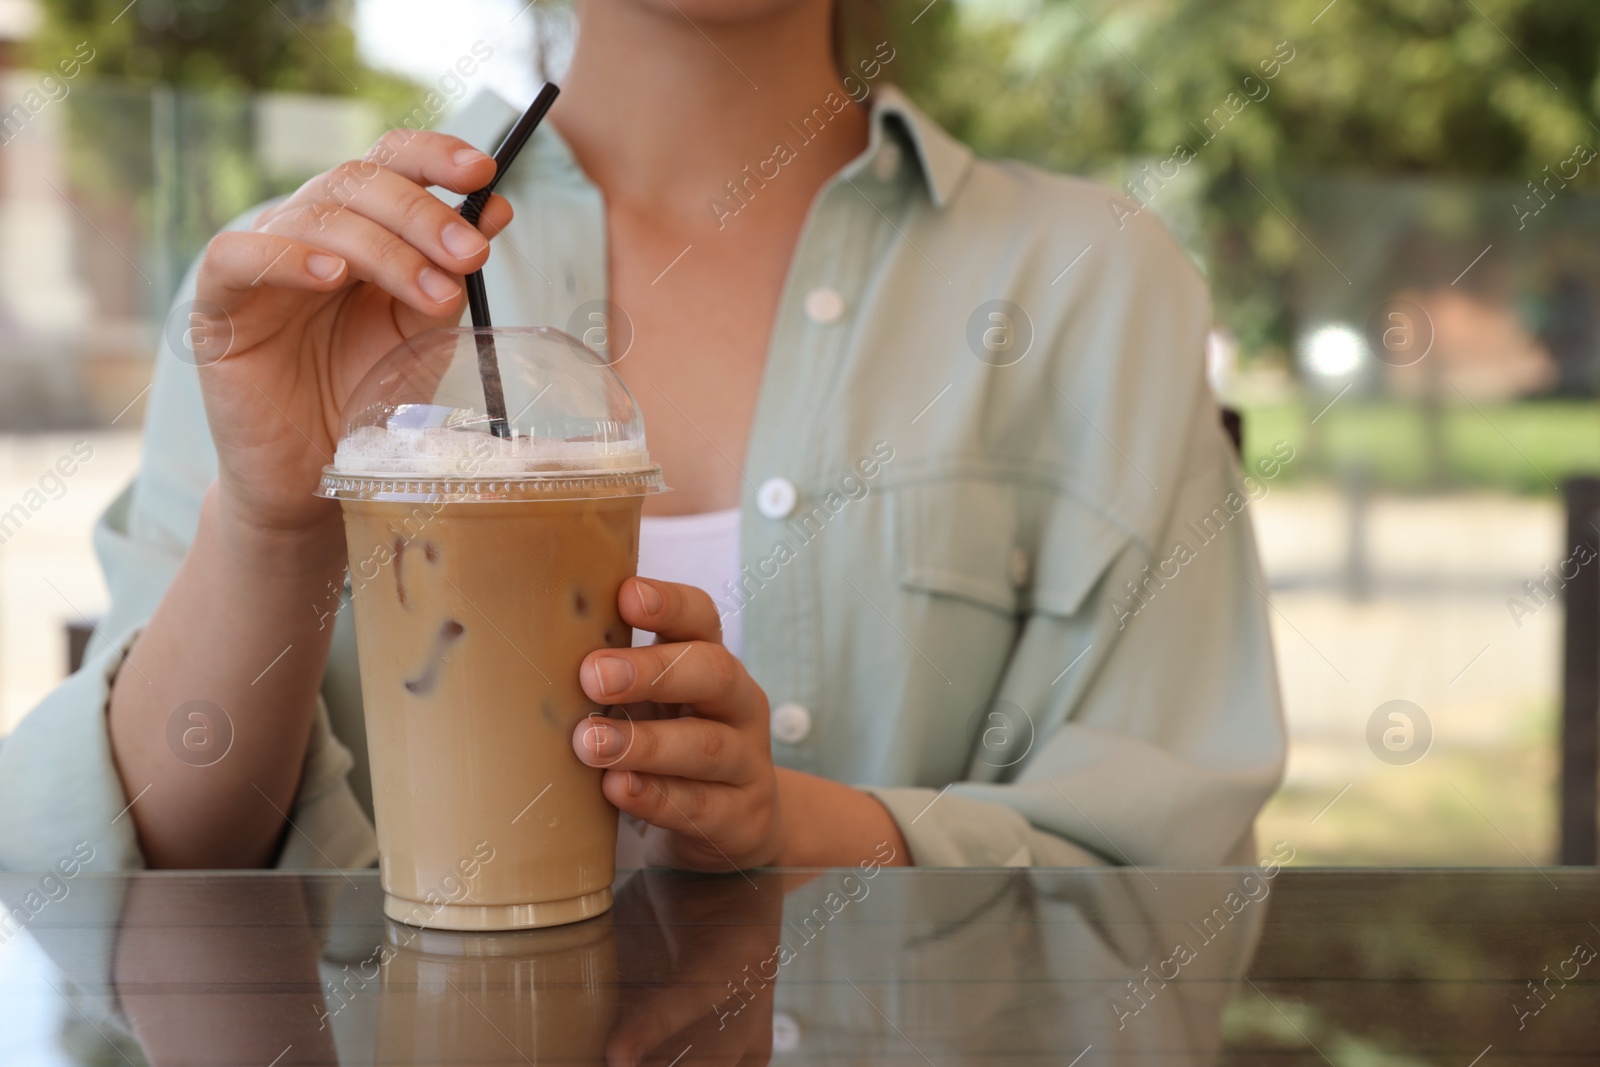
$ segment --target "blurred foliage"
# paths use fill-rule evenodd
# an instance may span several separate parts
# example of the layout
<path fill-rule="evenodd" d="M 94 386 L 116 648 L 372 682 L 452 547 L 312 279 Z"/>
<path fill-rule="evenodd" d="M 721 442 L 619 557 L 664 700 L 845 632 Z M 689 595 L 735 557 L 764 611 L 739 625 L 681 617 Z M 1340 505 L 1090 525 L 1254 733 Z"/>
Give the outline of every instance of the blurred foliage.
<path fill-rule="evenodd" d="M 1247 468 L 1269 455 L 1275 442 L 1288 441 L 1305 452 L 1305 461 L 1284 468 L 1282 482 L 1337 476 L 1357 464 L 1367 469 L 1376 488 L 1419 492 L 1444 486 L 1486 488 L 1538 495 L 1554 493 L 1564 477 L 1590 473 L 1600 450 L 1600 409 L 1592 403 L 1553 400 L 1534 403 L 1454 405 L 1436 409 L 1406 401 L 1339 401 L 1312 425 L 1329 398 L 1312 396 L 1296 402 L 1244 405 L 1243 414 L 1245 431 L 1244 456 Z M 1430 433 L 1429 419 L 1438 419 L 1437 433 Z"/>
<path fill-rule="evenodd" d="M 1600 162 L 1581 167 L 1560 204 L 1523 231 L 1515 203 L 1582 144 L 1600 144 L 1600 4 L 1497 0 L 851 0 L 839 0 L 843 65 L 888 38 L 898 53 L 887 71 L 935 118 L 986 156 L 1008 156 L 1103 179 L 1159 212 L 1210 276 L 1219 320 L 1238 336 L 1244 360 L 1283 362 L 1306 323 L 1336 318 L 1359 322 L 1398 286 L 1419 284 L 1416 249 L 1428 256 L 1423 282 L 1448 281 L 1492 240 L 1502 261 L 1516 243 L 1538 237 L 1515 261 L 1520 309 L 1535 328 L 1574 333 L 1568 319 L 1599 304 L 1600 252 L 1569 212 L 1600 184 Z M 226 186 L 228 205 L 281 191 L 251 180 L 249 94 L 268 90 L 358 96 L 376 101 L 385 117 L 402 114 L 416 101 L 419 87 L 361 63 L 351 23 L 351 0 L 41 0 L 47 25 L 32 47 L 32 62 L 46 68 L 85 40 L 97 50 L 85 77 L 170 87 L 182 130 L 186 93 L 193 113 L 222 148 L 184 153 L 199 192 Z M 82 183 L 92 192 L 159 166 L 125 117 L 73 119 Z M 1587 336 L 1556 337 L 1587 363 L 1564 380 L 1565 392 L 1588 393 L 1600 371 Z M 144 127 L 157 139 L 166 118 L 153 114 Z M 217 212 L 197 215 L 202 230 Z"/>
<path fill-rule="evenodd" d="M 93 74 L 193 88 L 284 91 L 336 95 L 366 95 L 393 102 L 413 88 L 404 79 L 370 69 L 358 58 L 347 0 L 247 0 L 233 3 L 219 0 L 39 0 L 46 17 L 43 30 L 32 43 L 30 59 L 41 68 L 50 65 L 80 41 L 88 41 L 98 54 L 87 69 Z"/>
<path fill-rule="evenodd" d="M 1296 332 L 1292 268 L 1308 254 L 1306 232 L 1323 241 L 1306 216 L 1316 206 L 1298 178 L 1358 173 L 1503 182 L 1495 215 L 1440 221 L 1458 232 L 1517 222 L 1510 202 L 1583 144 L 1600 144 L 1600 5 L 1523 0 L 1010 0 L 971 0 L 965 4 L 896 0 L 888 15 L 903 49 L 894 76 L 929 113 L 984 155 L 1016 157 L 1059 170 L 1096 175 L 1115 185 L 1166 166 L 1173 188 L 1150 182 L 1146 196 L 1210 272 L 1220 317 L 1240 336 L 1246 355 L 1285 352 Z M 1571 184 L 1576 189 L 1600 189 L 1600 167 L 1586 167 Z"/>
<path fill-rule="evenodd" d="M 1283 41 L 1295 52 L 1260 100 L 1252 100 L 1202 152 L 1207 169 L 1348 169 L 1522 178 L 1568 156 L 1578 141 L 1591 141 L 1600 94 L 1600 5 L 1509 0 L 1198 0 L 980 0 L 966 4 L 939 3 L 906 34 L 938 40 L 938 48 L 912 55 L 897 76 L 954 133 L 986 152 L 1011 155 L 1069 171 L 1093 169 L 1110 157 L 1169 155 L 1177 143 L 1204 141 L 1195 128 L 1232 93 L 1248 96 L 1244 83 Z M 895 11 L 920 9 L 926 0 L 908 0 Z"/>

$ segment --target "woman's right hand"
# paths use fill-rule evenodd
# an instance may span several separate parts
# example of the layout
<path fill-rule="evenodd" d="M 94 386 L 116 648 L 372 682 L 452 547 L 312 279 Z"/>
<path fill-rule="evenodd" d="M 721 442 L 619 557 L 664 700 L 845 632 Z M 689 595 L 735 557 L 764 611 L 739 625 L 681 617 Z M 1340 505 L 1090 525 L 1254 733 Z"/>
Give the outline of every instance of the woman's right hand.
<path fill-rule="evenodd" d="M 494 174 L 494 160 L 460 139 L 435 132 L 391 130 L 363 160 L 344 163 L 310 180 L 284 201 L 264 211 L 249 230 L 222 232 L 209 243 L 199 268 L 195 306 L 190 322 L 208 419 L 218 453 L 220 502 L 233 518 L 260 529 L 297 533 L 327 527 L 338 506 L 313 496 L 323 465 L 332 461 L 343 403 L 369 368 L 401 340 L 433 327 L 457 324 L 464 304 L 463 275 L 482 267 L 489 253 L 488 239 L 510 222 L 511 205 L 499 196 L 490 197 L 477 230 L 426 189 L 433 184 L 463 194 L 486 186 Z"/>

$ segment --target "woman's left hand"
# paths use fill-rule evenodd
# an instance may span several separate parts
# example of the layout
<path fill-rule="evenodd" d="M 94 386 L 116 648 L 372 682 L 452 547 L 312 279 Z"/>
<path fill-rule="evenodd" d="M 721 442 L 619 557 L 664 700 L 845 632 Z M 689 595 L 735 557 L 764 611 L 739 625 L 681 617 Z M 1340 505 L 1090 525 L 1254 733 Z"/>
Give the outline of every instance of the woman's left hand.
<path fill-rule="evenodd" d="M 574 749 L 586 764 L 603 768 L 603 795 L 622 812 L 650 824 L 644 843 L 647 864 L 720 872 L 776 864 L 784 854 L 785 832 L 778 777 L 771 757 L 768 697 L 721 642 L 720 616 L 708 594 L 692 586 L 633 578 L 624 583 L 617 602 L 625 622 L 657 634 L 657 644 L 634 648 L 597 650 L 586 657 L 579 670 L 582 689 L 597 703 L 620 706 L 627 715 L 589 716 L 573 732 Z"/>

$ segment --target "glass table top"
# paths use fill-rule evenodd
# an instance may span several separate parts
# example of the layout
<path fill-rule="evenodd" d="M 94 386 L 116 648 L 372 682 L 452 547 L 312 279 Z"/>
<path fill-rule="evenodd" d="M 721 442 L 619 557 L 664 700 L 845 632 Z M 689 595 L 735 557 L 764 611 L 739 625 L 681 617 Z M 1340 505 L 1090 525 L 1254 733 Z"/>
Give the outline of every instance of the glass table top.
<path fill-rule="evenodd" d="M 622 872 L 611 913 L 570 927 L 508 934 L 455 934 L 385 920 L 376 872 L 0 875 L 0 1064 L 10 1067 L 92 1064 L 658 1064 L 1151 1065 L 1588 1064 L 1600 1062 L 1600 875 L 1592 870 L 1399 871 L 1282 869 L 1146 870 L 836 870 L 708 876 L 656 871 Z"/>

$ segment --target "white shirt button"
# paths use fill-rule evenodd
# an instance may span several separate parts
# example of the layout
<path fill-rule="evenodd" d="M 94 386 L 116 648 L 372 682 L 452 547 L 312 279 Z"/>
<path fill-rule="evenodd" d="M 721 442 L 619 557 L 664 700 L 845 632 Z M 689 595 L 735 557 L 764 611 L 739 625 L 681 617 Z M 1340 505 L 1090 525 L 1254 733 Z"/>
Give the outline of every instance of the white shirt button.
<path fill-rule="evenodd" d="M 807 709 L 797 704 L 788 703 L 779 706 L 772 713 L 772 733 L 779 741 L 788 744 L 799 744 L 808 737 L 812 727 L 811 716 Z"/>
<path fill-rule="evenodd" d="M 792 1052 L 798 1048 L 800 1041 L 800 1028 L 796 1019 L 789 1013 L 776 1010 L 773 1014 L 773 1051 L 779 1053 Z"/>
<path fill-rule="evenodd" d="M 797 490 L 792 482 L 780 476 L 775 476 L 765 480 L 757 489 L 756 500 L 759 512 L 765 517 L 772 520 L 781 520 L 790 516 L 795 509 L 797 501 Z"/>
<path fill-rule="evenodd" d="M 1008 576 L 1013 586 L 1020 589 L 1027 584 L 1030 568 L 1030 562 L 1027 552 L 1020 547 L 1012 547 L 1007 556 L 1007 570 Z"/>
<path fill-rule="evenodd" d="M 880 181 L 888 182 L 894 178 L 899 171 L 902 158 L 902 152 L 898 144 L 890 140 L 883 144 L 871 165 L 872 172 Z"/>
<path fill-rule="evenodd" d="M 804 310 L 808 318 L 820 325 L 829 325 L 837 322 L 842 318 L 845 308 L 844 298 L 837 290 L 827 287 L 819 287 L 808 292 L 804 299 Z"/>

